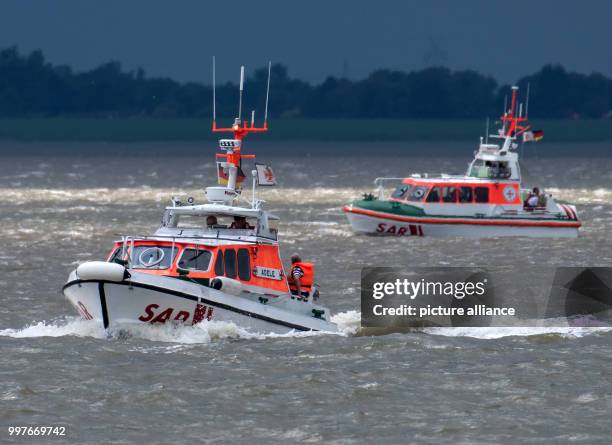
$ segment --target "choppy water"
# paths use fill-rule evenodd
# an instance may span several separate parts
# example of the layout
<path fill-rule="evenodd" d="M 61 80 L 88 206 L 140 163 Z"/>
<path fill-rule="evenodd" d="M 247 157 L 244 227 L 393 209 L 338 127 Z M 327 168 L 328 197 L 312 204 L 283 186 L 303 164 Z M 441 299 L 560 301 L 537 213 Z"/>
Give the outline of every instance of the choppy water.
<path fill-rule="evenodd" d="M 261 192 L 269 208 L 281 217 L 282 254 L 287 257 L 294 252 L 316 261 L 325 304 L 331 308 L 342 331 L 341 335 L 303 333 L 283 336 L 247 332 L 232 324 L 215 323 L 183 328 L 145 326 L 105 333 L 95 323 L 78 320 L 59 292 L 69 270 L 79 261 L 104 257 L 117 232 L 148 233 L 158 225 L 161 209 L 171 195 L 202 197 L 202 189 L 215 175 L 211 146 L 192 156 L 3 157 L 0 161 L 0 396 L 0 442 L 25 443 L 29 438 L 10 439 L 5 428 L 9 425 L 66 425 L 69 443 L 156 443 L 206 441 L 213 443 L 565 443 L 609 443 L 611 439 L 612 379 L 612 332 L 604 329 L 461 328 L 374 336 L 359 330 L 359 276 L 364 265 L 476 265 L 493 264 L 612 265 L 612 238 L 609 231 L 612 214 L 612 157 L 529 156 L 528 173 L 555 195 L 577 203 L 585 228 L 577 240 L 479 240 L 414 238 L 377 238 L 353 235 L 339 207 L 370 189 L 373 177 L 422 172 L 462 173 L 474 147 L 451 145 L 452 157 L 441 156 L 439 147 L 425 145 L 404 153 L 401 144 L 387 146 L 383 157 L 375 144 L 362 146 L 354 154 L 350 146 L 288 144 L 285 150 L 259 150 L 260 160 L 271 160 L 281 186 Z M 578 153 L 584 146 L 564 146 L 566 152 Z"/>

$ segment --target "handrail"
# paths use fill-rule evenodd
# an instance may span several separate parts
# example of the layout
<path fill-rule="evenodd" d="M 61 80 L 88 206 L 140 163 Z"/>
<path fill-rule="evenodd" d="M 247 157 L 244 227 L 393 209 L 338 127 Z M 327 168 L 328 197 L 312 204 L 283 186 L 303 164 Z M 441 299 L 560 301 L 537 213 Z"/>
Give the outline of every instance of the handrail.
<path fill-rule="evenodd" d="M 259 243 L 258 239 L 273 241 L 278 241 L 278 238 L 274 238 L 256 234 L 252 235 L 246 235 L 245 238 L 256 238 L 255 240 L 245 239 L 240 239 L 220 236 L 218 231 L 215 236 L 191 236 L 185 235 L 181 236 L 171 235 L 136 235 L 128 236 L 120 234 L 115 234 L 115 236 L 121 237 L 123 243 L 124 236 L 128 243 L 132 243 L 136 240 L 154 240 L 160 238 L 164 238 L 174 242 L 185 242 L 186 239 L 218 240 L 229 241 L 236 241 L 248 243 Z"/>
<path fill-rule="evenodd" d="M 397 180 L 402 180 L 406 178 L 404 177 L 378 177 L 374 180 L 374 184 L 377 190 L 378 194 L 378 199 L 380 200 L 384 200 L 384 182 L 386 181 Z"/>

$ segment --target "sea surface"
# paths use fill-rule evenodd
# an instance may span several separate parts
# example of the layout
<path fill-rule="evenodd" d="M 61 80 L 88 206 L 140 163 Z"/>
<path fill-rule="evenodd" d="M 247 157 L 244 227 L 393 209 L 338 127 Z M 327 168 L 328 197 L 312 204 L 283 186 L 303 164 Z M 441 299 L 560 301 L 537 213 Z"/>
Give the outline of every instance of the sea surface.
<path fill-rule="evenodd" d="M 28 145 L 4 146 L 0 172 L 0 443 L 166 444 L 171 443 L 321 443 L 332 444 L 409 443 L 608 444 L 612 442 L 612 330 L 605 328 L 454 328 L 374 335 L 359 328 L 359 279 L 363 266 L 569 265 L 612 266 L 612 148 L 602 144 L 545 145 L 524 150 L 524 168 L 530 185 L 539 185 L 557 197 L 575 203 L 585 224 L 579 238 L 570 240 L 533 239 L 383 238 L 353 235 L 340 206 L 372 190 L 374 177 L 404 176 L 414 172 L 463 173 L 475 147 L 462 143 L 434 144 L 289 143 L 245 145 L 257 153 L 259 162 L 270 162 L 278 175 L 279 187 L 260 190 L 267 207 L 280 217 L 281 252 L 286 260 L 294 252 L 316 263 L 323 304 L 330 308 L 341 331 L 340 335 L 299 333 L 280 336 L 246 331 L 239 326 L 216 322 L 181 328 L 169 326 L 117 328 L 107 332 L 94 322 L 80 320 L 60 292 L 67 275 L 79 262 L 104 258 L 119 233 L 146 234 L 158 227 L 162 210 L 172 195 L 203 201 L 203 187 L 215 183 L 214 145 L 154 144 L 72 144 L 69 150 L 46 148 L 28 154 Z M 8 426 L 65 425 L 66 437 L 10 437 Z"/>

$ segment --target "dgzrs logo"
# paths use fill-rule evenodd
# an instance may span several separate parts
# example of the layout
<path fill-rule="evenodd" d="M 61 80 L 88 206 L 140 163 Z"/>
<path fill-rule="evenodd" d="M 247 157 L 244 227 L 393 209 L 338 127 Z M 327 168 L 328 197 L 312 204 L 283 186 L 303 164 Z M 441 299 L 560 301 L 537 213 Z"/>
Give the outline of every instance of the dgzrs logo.
<path fill-rule="evenodd" d="M 512 186 L 508 185 L 504 188 L 503 193 L 504 197 L 506 201 L 511 202 L 515 200 L 517 195 L 516 189 Z"/>

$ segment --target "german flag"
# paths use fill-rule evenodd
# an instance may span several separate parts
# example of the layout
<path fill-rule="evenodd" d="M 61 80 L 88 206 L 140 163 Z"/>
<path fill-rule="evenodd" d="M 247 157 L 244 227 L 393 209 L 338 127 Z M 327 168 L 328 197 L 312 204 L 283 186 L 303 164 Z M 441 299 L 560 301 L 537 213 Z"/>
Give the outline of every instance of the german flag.
<path fill-rule="evenodd" d="M 536 141 L 542 140 L 544 136 L 544 132 L 541 130 L 534 130 L 532 131 L 526 131 L 523 135 L 523 142 Z"/>

